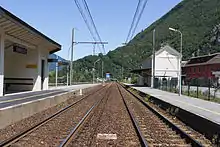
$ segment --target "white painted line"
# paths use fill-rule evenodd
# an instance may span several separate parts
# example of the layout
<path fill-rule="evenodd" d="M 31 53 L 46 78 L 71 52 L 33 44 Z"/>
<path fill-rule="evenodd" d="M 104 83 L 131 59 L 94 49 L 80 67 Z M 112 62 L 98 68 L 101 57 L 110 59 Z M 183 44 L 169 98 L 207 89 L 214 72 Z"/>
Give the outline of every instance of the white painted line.
<path fill-rule="evenodd" d="M 117 139 L 117 135 L 115 134 L 104 134 L 98 133 L 97 135 L 97 139 L 106 140 L 116 140 Z"/>
<path fill-rule="evenodd" d="M 23 105 L 29 104 L 33 102 L 31 101 L 27 101 L 29 102 L 20 103 Z"/>
<path fill-rule="evenodd" d="M 27 99 L 33 98 L 31 97 L 41 96 L 54 93 L 59 92 L 57 91 L 52 91 L 54 92 L 50 92 L 36 95 L 29 96 L 21 98 L 12 99 L 8 100 L 0 101 L 0 104 L 4 103 L 17 101 Z"/>
<path fill-rule="evenodd" d="M 0 108 L 0 111 L 13 108 L 16 107 L 17 107 L 31 103 L 38 102 L 36 101 L 41 101 L 47 99 L 52 98 L 56 96 L 58 96 L 69 93 L 70 92 L 66 92 L 64 93 L 59 94 L 52 96 L 51 96 L 44 98 L 38 99 L 31 101 L 26 102 L 14 105 L 2 108 Z"/>
<path fill-rule="evenodd" d="M 17 105 L 12 105 L 14 106 L 3 107 L 5 108 L 0 108 L 0 111 L 8 109 L 10 109 L 16 106 Z"/>
<path fill-rule="evenodd" d="M 220 113 L 215 111 L 214 111 L 204 108 L 191 104 L 181 101 L 174 99 L 173 100 L 184 104 L 187 105 L 200 109 L 208 112 L 213 113 L 217 115 L 220 115 Z"/>

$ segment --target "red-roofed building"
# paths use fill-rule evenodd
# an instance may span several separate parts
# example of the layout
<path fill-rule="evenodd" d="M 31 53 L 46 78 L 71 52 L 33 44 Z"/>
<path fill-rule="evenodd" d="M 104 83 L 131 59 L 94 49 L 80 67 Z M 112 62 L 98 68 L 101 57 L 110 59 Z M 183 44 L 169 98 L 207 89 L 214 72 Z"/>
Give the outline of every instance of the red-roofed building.
<path fill-rule="evenodd" d="M 199 79 L 199 86 L 208 86 L 209 82 L 213 83 L 214 82 L 218 79 L 213 74 L 213 72 L 218 71 L 220 71 L 220 53 L 217 53 L 209 55 L 195 57 L 191 58 L 182 68 L 182 73 L 185 77 L 185 82 L 190 82 L 191 80 L 192 85 L 195 85 L 195 82 L 192 82 L 194 79 L 194 81 L 198 79 Z"/>

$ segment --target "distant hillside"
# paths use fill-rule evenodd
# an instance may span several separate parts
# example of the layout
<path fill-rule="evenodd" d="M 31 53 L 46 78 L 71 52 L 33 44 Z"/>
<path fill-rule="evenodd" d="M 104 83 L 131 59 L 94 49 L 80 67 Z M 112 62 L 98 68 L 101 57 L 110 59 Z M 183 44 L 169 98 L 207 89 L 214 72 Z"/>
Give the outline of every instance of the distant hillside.
<path fill-rule="evenodd" d="M 55 71 L 56 67 L 56 63 L 52 62 L 53 63 L 49 63 L 49 71 Z M 48 56 L 50 57 L 48 58 L 53 59 L 57 59 L 57 55 L 56 54 L 52 54 Z M 66 60 L 59 56 L 58 55 L 58 60 L 60 61 L 64 61 L 62 62 L 66 61 Z M 61 69 L 61 68 L 60 67 L 60 69 Z"/>
<path fill-rule="evenodd" d="M 105 66 L 104 71 L 107 72 L 107 71 L 111 72 L 114 77 L 119 78 L 121 77 L 121 67 L 124 67 L 123 73 L 124 77 L 130 76 L 129 69 L 139 68 L 139 63 L 149 56 L 152 52 L 152 31 L 155 27 L 156 31 L 156 46 L 158 50 L 162 43 L 163 44 L 169 43 L 173 47 L 178 50 L 180 45 L 180 38 L 178 33 L 175 33 L 168 30 L 169 26 L 170 27 L 176 28 L 182 31 L 183 35 L 183 58 L 186 59 L 190 58 L 193 55 L 199 54 L 199 55 L 211 53 L 220 51 L 219 40 L 220 42 L 220 0 L 184 0 L 180 3 L 169 12 L 161 18 L 144 30 L 136 35 L 134 39 L 129 42 L 126 46 L 118 48 L 104 56 L 100 54 L 99 56 L 88 56 L 78 60 L 74 64 L 75 73 L 74 76 L 74 80 L 79 81 L 86 81 L 92 79 L 92 72 L 93 62 L 99 57 L 104 60 Z M 147 16 L 143 16 L 142 21 L 149 16 L 145 15 Z"/>

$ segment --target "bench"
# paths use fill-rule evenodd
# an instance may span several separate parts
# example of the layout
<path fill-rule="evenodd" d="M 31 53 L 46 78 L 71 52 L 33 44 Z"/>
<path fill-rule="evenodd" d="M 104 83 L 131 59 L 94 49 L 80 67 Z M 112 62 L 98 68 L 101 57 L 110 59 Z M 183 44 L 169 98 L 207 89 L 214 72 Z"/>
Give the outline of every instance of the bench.
<path fill-rule="evenodd" d="M 5 90 L 7 91 L 9 86 L 12 85 L 33 85 L 34 83 L 34 79 L 32 78 L 4 78 Z"/>

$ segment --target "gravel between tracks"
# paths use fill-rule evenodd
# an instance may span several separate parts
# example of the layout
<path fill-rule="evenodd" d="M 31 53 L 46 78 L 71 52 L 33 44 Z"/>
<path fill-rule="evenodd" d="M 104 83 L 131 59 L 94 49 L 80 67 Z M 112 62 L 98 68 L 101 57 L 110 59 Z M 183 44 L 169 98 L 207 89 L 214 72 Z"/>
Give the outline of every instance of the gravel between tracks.
<path fill-rule="evenodd" d="M 81 146 L 79 147 L 86 146 L 118 146 L 129 147 L 133 146 L 135 147 L 140 146 L 138 138 L 134 128 L 124 104 L 117 88 L 116 84 L 113 84 L 106 95 L 105 99 L 102 102 L 93 113 L 86 123 L 84 125 L 80 131 L 75 137 L 69 146 Z M 117 139 L 98 139 L 97 136 L 98 133 L 105 134 L 115 134 L 117 135 Z"/>
<path fill-rule="evenodd" d="M 169 112 L 169 110 L 165 110 L 161 108 L 160 107 L 160 106 L 155 104 L 152 102 L 150 102 L 146 101 L 146 103 L 159 112 L 177 126 L 193 138 L 202 144 L 203 146 L 208 147 L 214 146 L 211 141 L 207 139 L 204 135 L 194 130 L 185 124 L 173 115 L 172 116 Z M 132 92 L 134 94 L 141 99 L 143 99 L 140 95 L 136 94 L 138 93 L 132 90 L 134 89 L 130 89 Z"/>
<path fill-rule="evenodd" d="M 139 124 L 141 130 L 145 137 L 147 141 L 149 146 L 161 146 L 165 147 L 167 146 L 176 147 L 180 146 L 183 147 L 191 146 L 191 145 L 186 143 L 184 139 L 180 138 L 180 136 L 176 134 L 177 133 L 170 128 L 152 112 L 148 109 L 135 98 L 133 96 L 123 89 L 122 92 L 128 105 L 128 106 L 134 115 Z M 122 89 L 122 87 L 119 88 Z"/>
<path fill-rule="evenodd" d="M 71 129 L 75 126 L 92 105 L 99 99 L 100 99 L 105 91 L 104 90 L 100 92 L 95 93 L 97 94 L 91 95 L 85 99 L 84 99 L 75 105 L 70 109 L 66 111 L 57 117 L 50 121 L 31 133 L 27 135 L 23 138 L 16 142 L 16 143 L 12 145 L 18 147 L 23 147 L 23 146 L 27 147 L 32 146 L 36 147 L 49 146 L 58 146 L 62 141 L 69 133 Z"/>
<path fill-rule="evenodd" d="M 46 118 L 63 108 L 72 103 L 80 99 L 82 96 L 77 95 L 78 90 L 73 92 L 68 93 L 70 94 L 60 96 L 61 99 L 64 96 L 68 96 L 68 100 L 50 108 L 38 113 L 34 114 L 34 115 L 17 122 L 10 125 L 2 129 L 0 129 L 0 141 L 2 141 L 22 131 L 23 130 L 27 129 L 27 128 L 35 125 Z M 85 95 L 91 92 L 100 88 L 102 86 L 98 85 L 100 86 L 90 87 L 92 88 L 87 88 L 83 90 L 84 94 Z"/>

